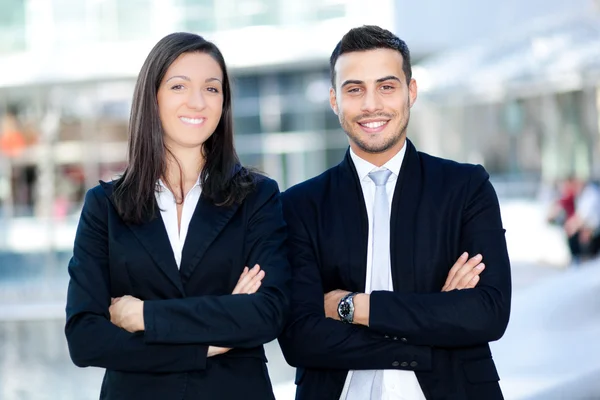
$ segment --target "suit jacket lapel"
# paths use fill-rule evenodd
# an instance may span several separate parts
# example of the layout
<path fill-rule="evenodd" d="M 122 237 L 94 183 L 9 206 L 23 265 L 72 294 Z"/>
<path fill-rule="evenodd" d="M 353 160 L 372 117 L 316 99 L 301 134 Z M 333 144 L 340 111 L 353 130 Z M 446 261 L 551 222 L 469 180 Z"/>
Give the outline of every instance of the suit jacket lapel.
<path fill-rule="evenodd" d="M 391 256 L 392 277 L 395 291 L 400 292 L 413 292 L 415 288 L 414 251 L 414 239 L 418 207 L 420 199 L 422 180 L 419 156 L 413 144 L 407 138 L 406 143 L 407 148 L 393 196 L 391 218 L 391 246 L 390 250 Z"/>
<path fill-rule="evenodd" d="M 182 253 L 182 259 L 180 269 L 180 273 L 183 280 L 187 282 L 204 255 L 210 245 L 224 228 L 240 206 L 236 204 L 232 206 L 218 206 L 203 196 L 201 196 L 195 210 L 190 223 L 187 234 Z"/>
<path fill-rule="evenodd" d="M 354 268 L 342 268 L 342 270 L 349 274 L 348 281 L 356 285 L 355 290 L 364 292 L 366 283 L 366 274 L 368 243 L 368 219 L 366 207 L 362 189 L 356 169 L 350 155 L 349 148 L 344 159 L 339 165 L 337 177 L 334 187 L 334 193 L 339 193 L 342 197 L 339 205 L 335 205 L 336 209 L 339 206 L 341 210 L 335 210 L 334 215 L 342 215 L 343 219 L 344 231 L 342 240 L 347 242 L 347 250 L 350 254 L 349 259 L 353 261 Z"/>
<path fill-rule="evenodd" d="M 139 225 L 131 224 L 126 224 L 165 275 L 179 290 L 185 296 L 184 288 L 180 277 L 172 248 L 158 206 L 156 206 L 154 217 L 149 221 Z M 112 197 L 113 185 L 100 181 L 101 184 L 107 196 L 114 205 L 114 202 Z"/>

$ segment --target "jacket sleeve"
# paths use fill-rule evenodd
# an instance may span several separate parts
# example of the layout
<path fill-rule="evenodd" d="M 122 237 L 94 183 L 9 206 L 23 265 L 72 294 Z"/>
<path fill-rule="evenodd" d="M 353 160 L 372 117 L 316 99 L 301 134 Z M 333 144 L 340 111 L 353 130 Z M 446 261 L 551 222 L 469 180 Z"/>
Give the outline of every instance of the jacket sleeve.
<path fill-rule="evenodd" d="M 146 301 L 144 304 L 145 338 L 146 343 L 200 343 L 233 348 L 252 348 L 274 340 L 281 333 L 287 317 L 289 305 L 289 288 L 290 270 L 285 247 L 287 232 L 282 212 L 279 190 L 275 181 L 265 178 L 258 185 L 256 195 L 248 206 L 252 211 L 248 221 L 245 243 L 246 261 L 248 266 L 259 264 L 266 273 L 260 288 L 256 293 L 249 295 L 206 296 L 175 299 Z"/>
<path fill-rule="evenodd" d="M 409 343 L 432 346 L 451 347 L 473 346 L 497 340 L 503 335 L 509 320 L 511 296 L 511 284 L 510 265 L 497 196 L 483 167 L 477 166 L 473 170 L 469 183 L 468 192 L 462 215 L 459 254 L 466 250 L 470 254 L 483 254 L 486 269 L 481 273 L 478 285 L 472 289 L 426 294 L 378 291 L 371 293 L 369 328 L 390 335 L 398 335 L 407 339 Z"/>
<path fill-rule="evenodd" d="M 292 267 L 292 299 L 290 320 L 279 340 L 284 355 L 288 363 L 295 367 L 353 370 L 368 369 L 407 369 L 408 364 L 413 363 L 411 370 L 425 371 L 431 369 L 431 348 L 424 346 L 415 346 L 404 343 L 400 340 L 387 340 L 365 327 L 351 325 L 326 317 L 324 309 L 324 295 L 319 266 L 310 234 L 303 221 L 294 209 L 296 201 L 284 195 L 284 215 L 289 228 L 289 257 Z"/>
<path fill-rule="evenodd" d="M 87 192 L 75 239 L 73 255 L 68 267 L 70 279 L 67 296 L 65 333 L 71 358 L 75 365 L 82 367 L 92 366 L 115 370 L 134 372 L 179 372 L 201 370 L 206 367 L 207 346 L 197 345 L 152 345 L 146 344 L 142 333 L 131 334 L 111 323 L 109 309 L 111 300 L 109 282 L 108 255 L 107 202 L 100 201 L 94 189 Z"/>

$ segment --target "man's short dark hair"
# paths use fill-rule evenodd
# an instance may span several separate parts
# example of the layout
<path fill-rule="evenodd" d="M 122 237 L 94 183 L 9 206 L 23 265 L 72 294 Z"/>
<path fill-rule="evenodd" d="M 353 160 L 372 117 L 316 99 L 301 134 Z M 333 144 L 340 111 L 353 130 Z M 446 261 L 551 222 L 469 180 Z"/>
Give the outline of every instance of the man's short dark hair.
<path fill-rule="evenodd" d="M 365 25 L 365 26 L 354 28 L 347 32 L 336 46 L 330 58 L 330 73 L 332 86 L 335 88 L 335 65 L 339 57 L 343 54 L 352 52 L 363 51 L 386 48 L 398 51 L 402 55 L 403 61 L 403 70 L 408 85 L 412 77 L 410 54 L 409 48 L 405 42 L 389 31 L 380 27 L 371 25 Z"/>

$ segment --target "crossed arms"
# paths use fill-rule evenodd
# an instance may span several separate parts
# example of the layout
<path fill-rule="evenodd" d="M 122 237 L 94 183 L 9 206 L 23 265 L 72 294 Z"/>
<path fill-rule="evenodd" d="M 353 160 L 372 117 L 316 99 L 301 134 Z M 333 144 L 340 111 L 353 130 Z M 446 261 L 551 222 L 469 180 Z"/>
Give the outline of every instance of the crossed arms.
<path fill-rule="evenodd" d="M 481 345 L 500 338 L 506 329 L 510 307 L 510 269 L 497 198 L 484 169 L 479 167 L 473 170 L 469 188 L 469 193 L 463 212 L 459 253 L 484 254 L 486 267 L 478 282 L 473 282 L 464 290 L 449 290 L 448 283 L 454 280 L 450 275 L 442 291 L 435 293 L 399 293 L 387 291 L 376 291 L 368 295 L 359 295 L 355 314 L 356 324 L 349 325 L 328 317 L 336 317 L 332 311 L 326 313 L 327 305 L 317 259 L 309 231 L 295 208 L 295 202 L 284 194 L 284 214 L 288 224 L 290 255 L 292 267 L 292 302 L 291 319 L 279 340 L 286 359 L 292 366 L 310 368 L 346 369 L 379 369 L 402 368 L 395 360 L 414 360 L 412 370 L 428 370 L 431 366 L 431 347 L 449 348 Z"/>

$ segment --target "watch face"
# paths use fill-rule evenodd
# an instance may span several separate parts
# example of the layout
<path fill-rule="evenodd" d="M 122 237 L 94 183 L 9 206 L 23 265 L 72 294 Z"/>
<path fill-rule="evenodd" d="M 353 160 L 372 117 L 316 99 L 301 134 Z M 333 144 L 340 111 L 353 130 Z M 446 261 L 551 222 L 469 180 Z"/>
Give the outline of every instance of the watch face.
<path fill-rule="evenodd" d="M 347 317 L 349 315 L 351 310 L 348 302 L 343 302 L 340 306 L 340 313 L 343 317 Z"/>

